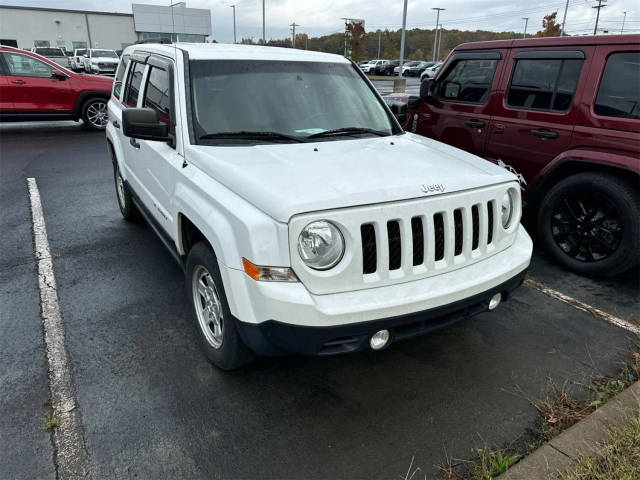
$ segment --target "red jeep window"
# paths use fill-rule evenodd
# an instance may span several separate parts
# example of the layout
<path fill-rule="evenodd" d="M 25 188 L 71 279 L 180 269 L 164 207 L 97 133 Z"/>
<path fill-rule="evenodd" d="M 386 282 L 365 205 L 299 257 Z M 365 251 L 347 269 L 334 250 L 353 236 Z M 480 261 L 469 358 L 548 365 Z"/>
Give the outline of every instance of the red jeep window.
<path fill-rule="evenodd" d="M 594 110 L 596 114 L 605 116 L 640 119 L 640 52 L 634 52 L 625 52 L 613 53 L 607 60 L 595 103 Z"/>
<path fill-rule="evenodd" d="M 151 67 L 148 77 L 143 106 L 147 108 L 151 108 L 158 113 L 158 120 L 162 123 L 170 125 L 171 112 L 169 79 L 167 71 L 156 67 Z"/>
<path fill-rule="evenodd" d="M 480 104 L 487 102 L 489 93 L 498 61 L 490 59 L 468 59 L 458 61 L 439 84 L 439 89 L 438 94 L 441 100 Z"/>

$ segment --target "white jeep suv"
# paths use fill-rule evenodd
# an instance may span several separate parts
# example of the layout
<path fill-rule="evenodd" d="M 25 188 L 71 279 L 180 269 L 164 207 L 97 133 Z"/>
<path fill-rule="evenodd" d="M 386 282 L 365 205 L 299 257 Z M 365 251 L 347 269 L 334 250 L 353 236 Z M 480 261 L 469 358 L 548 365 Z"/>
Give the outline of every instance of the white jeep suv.
<path fill-rule="evenodd" d="M 126 219 L 145 217 L 185 271 L 188 296 L 206 356 L 223 370 L 237 367 L 258 355 L 303 354 L 324 355 L 383 348 L 396 341 L 432 331 L 479 312 L 493 309 L 521 284 L 532 254 L 532 242 L 520 223 L 521 208 L 520 187 L 515 176 L 502 168 L 458 149 L 404 131 L 360 68 L 342 56 L 300 50 L 254 46 L 179 43 L 172 45 L 141 44 L 126 48 L 114 82 L 114 93 L 108 105 L 109 122 L 106 132 L 120 210 Z"/>

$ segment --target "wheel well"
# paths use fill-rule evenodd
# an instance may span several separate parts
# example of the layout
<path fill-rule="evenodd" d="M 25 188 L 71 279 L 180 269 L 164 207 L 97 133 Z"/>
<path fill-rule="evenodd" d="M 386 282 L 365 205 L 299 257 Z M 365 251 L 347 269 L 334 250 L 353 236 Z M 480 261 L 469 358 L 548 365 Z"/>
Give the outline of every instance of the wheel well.
<path fill-rule="evenodd" d="M 94 91 L 96 92 L 86 92 L 82 93 L 78 99 L 76 114 L 77 118 L 81 117 L 84 106 L 88 101 L 99 98 L 99 99 L 103 99 L 108 101 L 110 97 L 110 92 Z"/>
<path fill-rule="evenodd" d="M 547 174 L 527 195 L 527 203 L 532 207 L 536 208 L 542 200 L 545 194 L 556 184 L 560 181 L 574 174 L 586 172 L 595 172 L 604 173 L 615 176 L 619 180 L 630 185 L 637 184 L 640 180 L 640 175 L 634 171 L 611 165 L 570 160 L 563 163 Z"/>
<path fill-rule="evenodd" d="M 210 244 L 204 235 L 186 216 L 179 214 L 179 226 L 181 234 L 182 246 L 185 256 L 197 242 L 203 241 L 207 243 L 211 248 Z"/>

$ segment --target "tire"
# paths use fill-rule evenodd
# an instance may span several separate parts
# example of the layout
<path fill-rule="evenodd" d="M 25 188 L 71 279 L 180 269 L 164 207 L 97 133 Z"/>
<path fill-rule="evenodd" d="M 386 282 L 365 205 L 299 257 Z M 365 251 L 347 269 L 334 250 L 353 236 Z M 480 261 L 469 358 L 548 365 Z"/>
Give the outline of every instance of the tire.
<path fill-rule="evenodd" d="M 141 214 L 133 202 L 130 194 L 121 176 L 117 163 L 114 163 L 114 182 L 116 193 L 116 199 L 122 215 L 125 220 L 131 222 L 136 223 L 141 220 Z"/>
<path fill-rule="evenodd" d="M 612 277 L 634 268 L 638 263 L 640 256 L 640 200 L 637 192 L 632 185 L 624 182 L 612 175 L 604 173 L 586 172 L 573 175 L 561 181 L 549 190 L 542 201 L 538 213 L 538 229 L 539 237 L 545 248 L 558 263 L 582 275 L 600 277 Z"/>
<path fill-rule="evenodd" d="M 216 257 L 213 251 L 206 242 L 200 242 L 193 246 L 188 255 L 185 273 L 187 291 L 198 336 L 204 352 L 211 363 L 223 370 L 234 370 L 252 361 L 256 356 L 243 342 L 237 330 L 236 321 L 231 314 L 228 304 Z"/>
<path fill-rule="evenodd" d="M 108 122 L 107 107 L 108 100 L 100 97 L 94 97 L 85 101 L 82 107 L 81 116 L 86 128 L 93 130 L 104 130 Z"/>

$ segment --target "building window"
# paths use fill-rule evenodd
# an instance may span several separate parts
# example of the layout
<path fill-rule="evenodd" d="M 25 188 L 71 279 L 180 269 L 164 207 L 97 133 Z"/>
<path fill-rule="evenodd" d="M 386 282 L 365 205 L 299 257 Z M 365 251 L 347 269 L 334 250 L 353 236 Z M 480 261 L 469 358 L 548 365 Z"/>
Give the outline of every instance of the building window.
<path fill-rule="evenodd" d="M 48 40 L 34 40 L 34 47 L 50 47 L 50 41 Z"/>
<path fill-rule="evenodd" d="M 622 52 L 614 53 L 608 58 L 599 88 L 594 107 L 595 113 L 603 116 L 640 119 L 640 68 L 640 52 Z"/>
<path fill-rule="evenodd" d="M 87 42 L 85 41 L 72 41 L 72 44 L 73 50 L 80 49 L 86 49 L 87 47 Z"/>
<path fill-rule="evenodd" d="M 172 33 L 148 32 L 142 32 L 141 36 L 143 40 L 156 39 L 168 39 L 173 42 L 177 42 L 204 43 L 205 41 L 205 36 L 200 34 Z"/>

